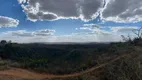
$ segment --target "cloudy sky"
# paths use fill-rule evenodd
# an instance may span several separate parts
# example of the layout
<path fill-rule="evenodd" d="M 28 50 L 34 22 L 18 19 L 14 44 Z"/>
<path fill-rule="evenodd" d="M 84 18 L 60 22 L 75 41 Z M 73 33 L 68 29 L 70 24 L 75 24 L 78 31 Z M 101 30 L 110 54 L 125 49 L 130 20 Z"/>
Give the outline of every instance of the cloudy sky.
<path fill-rule="evenodd" d="M 140 0 L 0 0 L 0 40 L 11 40 L 14 42 L 46 42 L 103 42 L 118 41 L 122 41 L 121 35 L 135 37 L 135 36 L 132 31 L 136 31 L 138 29 L 142 26 L 142 1 Z"/>

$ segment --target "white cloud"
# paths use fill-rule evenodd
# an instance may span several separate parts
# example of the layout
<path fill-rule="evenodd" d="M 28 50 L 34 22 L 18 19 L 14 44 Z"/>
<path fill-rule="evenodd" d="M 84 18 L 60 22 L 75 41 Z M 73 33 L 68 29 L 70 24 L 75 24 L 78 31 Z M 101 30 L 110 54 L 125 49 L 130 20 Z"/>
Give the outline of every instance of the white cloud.
<path fill-rule="evenodd" d="M 28 32 L 25 30 L 19 30 L 17 31 L 9 31 L 8 34 L 12 34 L 10 35 L 14 36 L 27 37 L 33 37 L 33 35 L 34 37 L 33 32 Z"/>
<path fill-rule="evenodd" d="M 107 21 L 122 22 L 126 22 L 124 23 L 129 22 L 137 22 L 142 21 L 142 1 L 140 0 L 106 0 L 106 4 L 104 9 L 101 14 L 102 19 L 106 20 Z"/>
<path fill-rule="evenodd" d="M 139 29 L 139 27 L 133 26 L 123 26 L 109 27 L 102 27 L 98 25 L 96 26 L 98 27 L 95 27 L 93 26 L 97 24 L 85 24 L 85 26 L 78 29 L 78 30 L 82 30 L 81 31 L 80 33 L 75 33 L 75 35 L 80 35 L 84 37 L 86 36 L 84 35 L 90 35 L 88 36 L 92 35 L 95 36 L 96 40 L 94 41 L 104 42 L 119 41 L 123 40 L 122 39 L 121 35 L 123 35 L 127 37 L 129 34 L 131 38 L 133 38 L 137 36 L 132 32 Z M 90 32 L 85 32 L 84 30 L 88 30 Z M 94 37 L 91 39 L 94 40 Z"/>
<path fill-rule="evenodd" d="M 108 32 L 123 33 L 132 33 L 134 31 L 139 29 L 141 27 L 131 26 L 119 26 L 113 27 L 115 26 L 111 27 L 103 27 L 96 24 L 84 24 L 83 26 L 85 27 L 81 27 L 78 29 L 83 30 L 89 30 L 93 32 L 95 31 L 98 32 L 102 32 L 100 31 L 105 32 L 107 33 Z M 106 29 L 110 30 L 108 31 L 104 29 Z"/>
<path fill-rule="evenodd" d="M 111 21 L 123 23 L 130 22 L 137 22 L 142 21 L 142 1 L 140 0 L 18 0 L 24 10 L 23 10 L 26 14 L 28 19 L 32 21 L 42 20 L 40 21 L 47 20 L 52 20 L 50 21 L 61 19 L 80 19 L 84 21 L 88 21 L 93 20 L 100 15 L 102 20 L 107 21 Z"/>
<path fill-rule="evenodd" d="M 19 20 L 8 17 L 2 16 L 0 16 L 0 27 L 17 27 L 19 24 Z"/>
<path fill-rule="evenodd" d="M 103 33 L 106 34 L 104 33 L 108 34 L 109 32 L 105 30 L 101 30 L 105 28 L 105 27 L 100 26 L 96 24 L 84 24 L 83 26 L 85 27 L 80 27 L 80 30 L 88 30 L 92 32 L 94 32 L 98 34 L 99 33 Z"/>
<path fill-rule="evenodd" d="M 126 26 L 120 27 L 122 26 L 118 27 L 110 27 L 110 28 L 112 31 L 113 32 L 126 33 L 132 33 L 134 29 L 135 30 L 138 30 L 140 28 L 138 27 L 130 27 Z"/>
<path fill-rule="evenodd" d="M 46 30 L 41 30 L 30 32 L 29 32 L 25 30 L 9 31 L 4 33 L 4 34 L 13 36 L 24 37 L 32 37 L 39 36 L 44 37 L 53 35 L 55 32 L 55 30 L 45 29 Z"/>
<path fill-rule="evenodd" d="M 99 14 L 99 13 L 102 9 L 104 4 L 104 0 L 18 0 L 24 10 L 24 11 L 26 14 L 29 20 L 33 21 L 42 20 L 50 20 L 67 19 L 80 19 L 84 21 L 88 21 L 96 18 Z M 27 3 L 27 5 L 23 4 L 26 3 Z"/>
<path fill-rule="evenodd" d="M 107 33 L 107 31 L 99 30 L 96 32 L 87 32 L 73 33 L 72 35 L 62 36 L 66 39 L 60 38 L 69 42 L 112 42 L 121 41 L 121 36 L 117 35 L 116 37 L 116 34 Z"/>
<path fill-rule="evenodd" d="M 99 28 L 102 27 L 96 24 L 85 24 L 82 26 L 89 27 L 95 28 Z"/>
<path fill-rule="evenodd" d="M 38 36 L 49 36 L 54 35 L 55 31 L 55 30 L 46 29 L 44 30 L 40 30 L 32 33 L 35 35 Z"/>
<path fill-rule="evenodd" d="M 122 39 L 121 35 L 123 35 L 127 37 L 128 35 L 129 34 L 132 38 L 136 36 L 133 32 L 132 34 L 132 30 L 136 30 L 140 28 L 138 27 L 132 27 L 134 26 L 130 27 L 124 26 L 111 27 L 107 27 L 107 30 L 106 27 L 100 27 L 102 26 L 98 27 L 100 28 L 92 26 L 87 27 L 89 26 L 84 27 L 86 26 L 79 28 L 78 27 L 79 32 L 70 34 L 71 35 L 62 35 L 58 36 L 54 35 L 55 31 L 55 30 L 48 29 L 33 31 L 20 30 L 14 31 L 10 31 L 2 33 L 2 35 L 0 35 L 0 39 L 11 40 L 15 42 L 24 42 L 28 43 L 33 42 L 109 42 L 122 41 Z M 88 30 L 89 31 L 84 31 L 84 30 Z M 89 25 L 88 23 L 87 25 Z M 98 24 L 97 26 L 99 26 Z M 92 28 L 90 27 L 94 27 Z"/>
<path fill-rule="evenodd" d="M 88 30 L 93 32 L 101 30 L 99 29 L 102 28 L 102 27 L 96 24 L 84 24 L 83 27 L 77 28 L 80 30 Z"/>

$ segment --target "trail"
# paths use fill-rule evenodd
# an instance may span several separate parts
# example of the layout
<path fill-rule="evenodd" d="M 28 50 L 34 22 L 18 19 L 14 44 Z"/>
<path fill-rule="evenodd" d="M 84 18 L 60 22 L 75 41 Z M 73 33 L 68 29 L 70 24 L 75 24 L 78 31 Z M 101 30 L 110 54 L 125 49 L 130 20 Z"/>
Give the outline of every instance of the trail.
<path fill-rule="evenodd" d="M 87 70 L 77 73 L 70 74 L 60 75 L 54 75 L 42 73 L 41 74 L 39 73 L 32 72 L 24 69 L 16 68 L 11 68 L 8 70 L 0 71 L 0 75 L 5 75 L 10 76 L 23 78 L 32 79 L 39 79 L 37 80 L 46 79 L 59 78 L 63 78 L 74 77 L 81 76 L 81 75 L 89 73 L 103 67 L 111 63 L 116 61 L 125 56 L 127 55 L 123 55 L 118 57 L 117 57 L 114 59 L 106 63 L 102 64 L 98 66 L 95 66 Z"/>

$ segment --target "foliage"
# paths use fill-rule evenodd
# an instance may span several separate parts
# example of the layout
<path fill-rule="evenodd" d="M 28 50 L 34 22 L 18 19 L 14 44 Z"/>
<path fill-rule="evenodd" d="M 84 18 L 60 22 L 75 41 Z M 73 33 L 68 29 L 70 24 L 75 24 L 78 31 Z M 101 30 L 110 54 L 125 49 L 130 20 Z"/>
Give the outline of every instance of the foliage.
<path fill-rule="evenodd" d="M 98 64 L 97 61 L 98 58 L 99 60 L 99 56 L 104 55 L 107 57 L 107 56 L 111 57 L 109 56 L 119 55 L 120 51 L 121 51 L 128 46 L 121 43 L 113 43 L 109 44 L 103 43 L 77 44 L 42 44 L 38 43 L 28 44 L 22 44 L 12 43 L 10 42 L 0 46 L 0 57 L 3 59 L 5 59 L 17 62 L 19 65 L 14 66 L 16 67 L 20 67 L 33 70 L 40 72 L 46 72 L 54 74 L 68 74 L 76 72 L 81 72 L 79 71 L 85 70 L 94 66 Z M 123 47 L 118 47 L 121 46 Z"/>

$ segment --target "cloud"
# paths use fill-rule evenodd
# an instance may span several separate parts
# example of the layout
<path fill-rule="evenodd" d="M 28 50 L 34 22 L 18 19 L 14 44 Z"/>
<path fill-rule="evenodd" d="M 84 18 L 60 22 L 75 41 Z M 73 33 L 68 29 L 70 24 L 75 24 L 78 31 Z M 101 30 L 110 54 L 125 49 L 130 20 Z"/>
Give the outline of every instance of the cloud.
<path fill-rule="evenodd" d="M 88 21 L 96 19 L 96 17 L 100 16 L 101 18 L 101 20 L 107 21 L 120 22 L 118 23 L 134 22 L 132 23 L 142 21 L 142 4 L 141 0 L 18 0 L 21 5 L 23 9 L 23 10 L 27 16 L 28 19 L 35 22 L 35 21 L 40 20 L 40 21 L 47 20 L 51 21 L 61 19 L 80 19 L 84 21 Z"/>
<path fill-rule="evenodd" d="M 50 20 L 67 19 L 80 19 L 84 21 L 87 21 L 95 19 L 99 14 L 99 13 L 102 9 L 104 4 L 104 0 L 18 0 L 24 10 L 24 11 L 26 14 L 29 20 L 33 21 L 42 20 L 40 21 L 45 20 Z"/>
<path fill-rule="evenodd" d="M 56 36 L 52 34 L 56 31 L 54 30 L 41 30 L 30 32 L 24 30 L 14 31 L 5 32 L 4 34 L 0 35 L 0 39 L 11 40 L 14 42 L 26 43 L 35 42 L 113 42 L 122 41 L 122 39 L 121 35 L 123 35 L 127 37 L 128 35 L 128 33 L 127 32 L 123 32 L 123 30 L 127 30 L 126 29 L 131 31 L 131 29 L 125 28 L 121 26 L 123 28 L 118 27 L 114 28 L 113 27 L 109 27 L 110 31 L 99 28 L 93 29 L 94 30 L 89 30 L 89 32 L 85 32 L 84 30 L 80 29 L 81 31 L 77 33 L 73 33 L 69 35 L 64 35 Z M 130 33 L 132 34 L 129 34 L 132 38 L 136 36 L 137 35 Z"/>
<path fill-rule="evenodd" d="M 95 28 L 99 28 L 102 27 L 96 24 L 85 24 L 82 26 L 89 27 Z"/>
<path fill-rule="evenodd" d="M 62 41 L 73 42 L 112 42 L 121 41 L 121 36 L 117 35 L 116 37 L 116 34 L 112 34 L 107 32 L 107 31 L 100 30 L 96 30 L 96 32 L 91 32 L 93 31 L 87 32 L 82 32 L 84 31 L 77 33 L 72 33 L 72 35 L 61 36 L 65 38 L 66 39 L 61 38 L 61 37 L 56 38 L 59 39 L 60 42 L 61 40 L 62 39 Z"/>
<path fill-rule="evenodd" d="M 23 30 L 11 31 L 5 32 L 5 34 L 13 36 L 24 37 L 29 37 L 42 36 L 40 37 L 50 36 L 54 34 L 55 32 L 55 30 L 46 29 L 44 30 L 40 30 L 31 32 L 25 31 L 27 30 Z"/>
<path fill-rule="evenodd" d="M 113 32 L 126 33 L 131 33 L 135 30 L 138 30 L 140 28 L 138 27 L 130 27 L 125 26 L 121 27 L 110 27 L 110 28 L 112 31 Z"/>
<path fill-rule="evenodd" d="M 102 27 L 96 24 L 84 24 L 83 27 L 77 28 L 75 29 L 78 30 L 87 30 L 92 31 L 101 30 L 98 28 L 102 28 Z"/>
<path fill-rule="evenodd" d="M 54 35 L 55 31 L 55 30 L 46 29 L 44 30 L 40 30 L 33 33 L 34 35 L 39 36 L 47 36 Z"/>
<path fill-rule="evenodd" d="M 129 22 L 137 22 L 142 21 L 142 1 L 140 0 L 106 0 L 106 4 L 101 14 L 102 19 L 106 20 L 107 21 L 122 22 L 126 22 L 124 23 Z"/>
<path fill-rule="evenodd" d="M 50 14 L 52 13 L 44 14 L 41 12 L 36 14 L 31 13 L 27 13 L 28 20 L 30 20 L 34 22 L 36 22 L 38 20 L 44 21 L 45 20 L 51 20 L 49 21 L 57 20 L 57 15 L 53 14 L 54 13 Z"/>
<path fill-rule="evenodd" d="M 2 16 L 0 16 L 0 27 L 17 27 L 19 24 L 19 20 L 8 17 Z"/>
<path fill-rule="evenodd" d="M 84 24 L 83 26 L 85 27 L 81 27 L 78 29 L 83 30 L 88 30 L 94 32 L 95 31 L 99 32 L 97 31 L 108 32 L 112 32 L 119 33 L 117 32 L 122 33 L 132 33 L 134 31 L 139 29 L 139 27 L 133 26 L 123 26 L 109 27 L 103 27 L 99 25 L 95 24 Z"/>
<path fill-rule="evenodd" d="M 106 34 L 110 33 L 108 31 L 104 30 L 102 30 L 106 28 L 96 24 L 84 24 L 83 26 L 85 27 L 81 27 L 78 29 L 83 30 L 88 30 L 94 33 L 98 33 L 97 34 L 99 33 Z"/>
<path fill-rule="evenodd" d="M 14 36 L 27 37 L 33 37 L 34 36 L 32 32 L 28 32 L 25 30 L 19 30 L 17 31 L 8 31 L 8 34 L 12 34 L 10 35 Z"/>
<path fill-rule="evenodd" d="M 85 23 L 84 27 L 81 27 L 77 30 L 80 30 L 80 33 L 74 33 L 74 35 L 80 35 L 84 37 L 86 35 L 87 35 L 91 36 L 89 35 L 96 36 L 94 37 L 98 39 L 95 41 L 104 42 L 119 41 L 123 40 L 122 39 L 121 35 L 128 36 L 128 35 L 132 38 L 136 37 L 136 35 L 132 32 L 139 29 L 139 27 L 133 26 L 123 26 L 109 27 L 102 27 L 98 25 L 97 26 L 96 28 L 96 24 L 86 24 Z M 92 40 L 94 38 L 93 36 Z M 87 30 L 89 31 L 84 31 Z M 93 26 L 95 25 L 95 27 Z"/>

